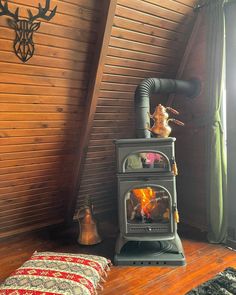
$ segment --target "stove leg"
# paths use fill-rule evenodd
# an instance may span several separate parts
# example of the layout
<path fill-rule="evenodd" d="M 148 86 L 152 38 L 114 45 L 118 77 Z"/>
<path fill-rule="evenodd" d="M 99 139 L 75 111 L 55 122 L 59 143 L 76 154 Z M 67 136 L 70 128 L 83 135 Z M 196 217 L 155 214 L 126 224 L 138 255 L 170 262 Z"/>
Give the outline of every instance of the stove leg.
<path fill-rule="evenodd" d="M 183 248 L 182 243 L 178 234 L 177 235 L 176 239 L 177 241 L 177 246 L 179 250 L 179 253 L 184 253 L 184 249 Z"/>
<path fill-rule="evenodd" d="M 116 254 L 120 254 L 120 252 L 122 248 L 127 242 L 127 240 L 123 237 L 120 235 L 119 235 L 116 242 L 115 252 Z"/>
<path fill-rule="evenodd" d="M 182 248 L 182 243 L 180 239 L 178 234 L 176 234 L 175 239 L 171 241 L 175 246 L 177 253 L 182 254 L 184 253 L 183 246 Z"/>

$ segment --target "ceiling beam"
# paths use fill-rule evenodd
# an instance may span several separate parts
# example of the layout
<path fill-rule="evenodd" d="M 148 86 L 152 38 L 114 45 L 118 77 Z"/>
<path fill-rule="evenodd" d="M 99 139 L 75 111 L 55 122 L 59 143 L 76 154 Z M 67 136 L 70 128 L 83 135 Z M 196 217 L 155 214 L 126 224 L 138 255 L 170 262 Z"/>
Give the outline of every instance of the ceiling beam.
<path fill-rule="evenodd" d="M 94 117 L 98 100 L 101 82 L 103 74 L 103 70 L 108 49 L 112 27 L 117 3 L 117 0 L 104 0 L 103 3 L 104 7 L 102 7 L 101 26 L 99 33 L 98 41 L 95 55 L 93 63 L 93 67 L 90 75 L 90 79 L 86 101 L 87 103 L 86 109 L 84 117 L 84 121 L 82 133 L 80 138 L 77 156 L 75 160 L 72 183 L 70 188 L 68 204 L 66 215 L 66 220 L 69 224 L 73 219 L 74 212 L 76 207 L 76 203 L 85 161 L 88 148 L 89 139 L 91 131 L 93 124 Z"/>

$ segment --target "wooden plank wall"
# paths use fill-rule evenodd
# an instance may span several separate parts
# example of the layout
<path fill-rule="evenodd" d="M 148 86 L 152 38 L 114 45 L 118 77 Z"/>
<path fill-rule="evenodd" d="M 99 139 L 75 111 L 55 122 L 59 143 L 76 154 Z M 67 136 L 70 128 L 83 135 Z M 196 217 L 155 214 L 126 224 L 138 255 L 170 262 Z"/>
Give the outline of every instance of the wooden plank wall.
<path fill-rule="evenodd" d="M 206 79 L 206 25 L 204 19 L 203 11 L 200 11 L 199 17 L 201 18 L 200 25 L 193 42 L 192 47 L 182 74 L 181 79 L 197 78 L 201 83 L 201 91 L 199 96 L 191 100 L 188 100 L 180 96 L 176 97 L 173 101 L 173 107 L 181 112 L 179 119 L 185 123 L 185 127 L 178 128 L 177 135 L 176 156 L 178 161 L 179 175 L 177 178 L 177 184 L 179 209 L 183 220 L 187 223 L 202 230 L 207 230 L 207 184 L 206 149 L 208 112 L 208 102 L 205 98 L 205 90 L 207 86 L 205 83 Z"/>
<path fill-rule="evenodd" d="M 49 22 L 43 20 L 38 31 L 34 33 L 35 55 L 24 65 L 15 55 L 13 51 L 14 30 L 8 27 L 5 15 L 0 17 L 0 237 L 4 237 L 14 234 L 61 222 L 64 218 L 67 202 L 67 196 L 72 176 L 73 157 L 77 151 L 78 141 L 83 121 L 86 94 L 92 59 L 94 53 L 100 21 L 101 2 L 94 0 L 67 0 L 55 1 L 51 0 L 51 7 L 58 6 L 56 16 Z M 19 12 L 21 17 L 27 16 L 27 8 L 31 9 L 32 13 L 36 13 L 39 1 L 33 0 L 15 0 L 9 2 L 9 8 L 15 12 L 16 7 L 21 7 Z M 41 5 L 45 6 L 45 1 L 41 1 Z"/>
<path fill-rule="evenodd" d="M 86 195 L 90 195 L 94 204 L 96 213 L 117 209 L 116 193 L 115 158 L 114 139 L 125 138 L 134 138 L 134 91 L 138 84 L 145 78 L 153 77 L 162 78 L 175 78 L 194 20 L 193 6 L 197 4 L 195 0 L 180 0 L 176 1 L 168 0 L 118 0 L 108 51 L 103 72 L 102 80 L 94 122 L 88 147 L 88 151 L 77 201 L 77 209 L 81 206 Z"/>

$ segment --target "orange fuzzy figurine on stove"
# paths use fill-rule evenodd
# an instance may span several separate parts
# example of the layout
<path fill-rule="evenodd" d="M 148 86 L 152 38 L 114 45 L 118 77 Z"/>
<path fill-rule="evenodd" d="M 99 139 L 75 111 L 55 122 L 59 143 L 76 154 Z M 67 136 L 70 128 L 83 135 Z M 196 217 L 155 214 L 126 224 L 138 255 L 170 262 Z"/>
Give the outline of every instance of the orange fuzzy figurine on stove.
<path fill-rule="evenodd" d="M 153 119 L 154 123 L 154 124 L 150 129 L 150 126 L 147 127 L 148 130 L 153 133 L 157 135 L 157 137 L 168 137 L 171 132 L 171 127 L 167 124 L 170 122 L 172 122 L 181 126 L 184 126 L 184 123 L 178 120 L 174 119 L 169 119 L 169 114 L 166 112 L 169 111 L 175 114 L 179 114 L 179 112 L 170 107 L 165 107 L 160 104 L 158 105 L 157 105 L 153 114 L 148 113 L 149 117 Z"/>

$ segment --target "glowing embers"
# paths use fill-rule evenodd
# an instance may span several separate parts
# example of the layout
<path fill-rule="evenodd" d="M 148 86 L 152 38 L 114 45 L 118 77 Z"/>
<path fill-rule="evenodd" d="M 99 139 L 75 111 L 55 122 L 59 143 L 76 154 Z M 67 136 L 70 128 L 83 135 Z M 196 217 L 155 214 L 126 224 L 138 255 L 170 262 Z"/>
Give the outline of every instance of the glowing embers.
<path fill-rule="evenodd" d="M 134 223 L 132 224 L 143 223 L 165 223 L 169 222 L 170 216 L 170 198 L 168 193 L 164 190 L 160 188 L 156 187 L 142 187 L 133 189 L 126 194 L 126 201 L 127 219 L 128 223 Z"/>

